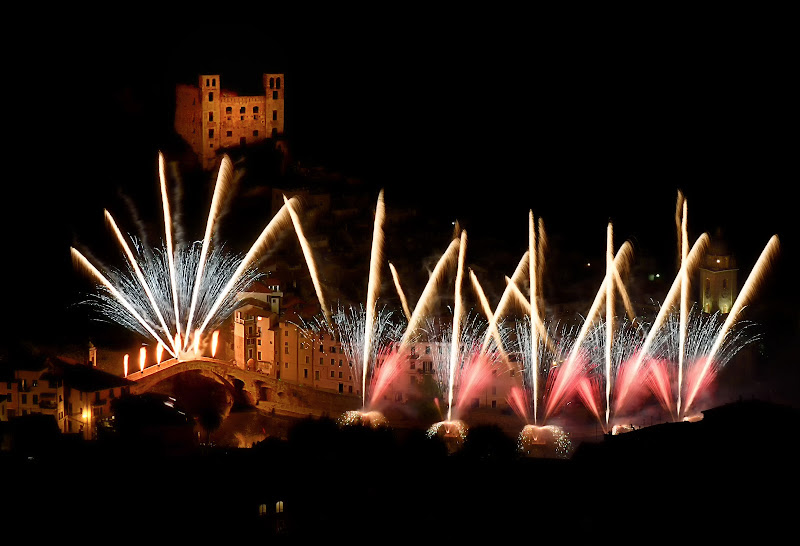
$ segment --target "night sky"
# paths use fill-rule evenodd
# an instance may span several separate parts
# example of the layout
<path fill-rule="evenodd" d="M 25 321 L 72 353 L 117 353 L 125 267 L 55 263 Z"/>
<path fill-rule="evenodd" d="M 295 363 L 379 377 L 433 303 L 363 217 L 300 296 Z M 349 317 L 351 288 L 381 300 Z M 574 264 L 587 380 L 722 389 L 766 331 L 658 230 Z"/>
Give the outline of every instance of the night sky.
<path fill-rule="evenodd" d="M 765 301 L 781 303 L 778 315 L 787 335 L 798 333 L 797 290 L 787 288 L 797 255 L 792 191 L 797 179 L 793 142 L 796 114 L 790 37 L 777 14 L 673 13 L 596 13 L 540 14 L 468 12 L 318 13 L 308 21 L 293 13 L 268 23 L 242 9 L 219 24 L 162 12 L 134 13 L 91 24 L 88 12 L 53 13 L 33 24 L 31 13 L 13 17 L 28 30 L 4 48 L 11 55 L 6 70 L 6 172 L 2 205 L 6 332 L 20 325 L 19 316 L 31 317 L 25 327 L 39 328 L 70 305 L 72 276 L 68 247 L 102 225 L 102 209 L 123 190 L 133 195 L 141 184 L 156 190 L 156 152 L 172 139 L 175 83 L 195 83 L 198 73 L 220 73 L 224 87 L 258 93 L 261 72 L 285 72 L 287 95 L 286 131 L 296 156 L 361 178 L 385 190 L 386 205 L 420 201 L 446 225 L 457 218 L 475 241 L 487 237 L 522 253 L 527 243 L 527 215 L 532 209 L 562 244 L 604 253 L 607 223 L 613 222 L 617 246 L 627 239 L 667 261 L 674 256 L 676 196 L 680 189 L 688 200 L 690 240 L 722 228 L 745 276 L 772 235 L 781 237 L 781 257 L 765 290 Z"/>

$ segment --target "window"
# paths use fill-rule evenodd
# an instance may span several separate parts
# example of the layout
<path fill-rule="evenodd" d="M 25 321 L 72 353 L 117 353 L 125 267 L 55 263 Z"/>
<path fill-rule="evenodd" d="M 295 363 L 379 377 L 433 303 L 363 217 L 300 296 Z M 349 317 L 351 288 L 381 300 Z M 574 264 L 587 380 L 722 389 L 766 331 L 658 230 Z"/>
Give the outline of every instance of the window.
<path fill-rule="evenodd" d="M 315 371 L 315 380 L 318 381 L 320 380 L 320 373 L 319 371 Z"/>
<path fill-rule="evenodd" d="M 208 100 L 209 102 L 213 102 L 214 98 L 213 100 L 214 95 L 213 92 L 209 92 L 208 95 Z"/>
<path fill-rule="evenodd" d="M 259 107 L 257 106 L 253 106 L 253 113 L 256 114 L 259 112 Z"/>
<path fill-rule="evenodd" d="M 335 359 L 333 358 L 330 359 L 331 366 L 334 366 L 335 364 Z"/>
<path fill-rule="evenodd" d="M 308 369 L 304 369 L 303 371 L 303 375 L 304 379 L 307 379 L 308 377 Z"/>
<path fill-rule="evenodd" d="M 226 130 L 226 136 L 228 137 L 232 137 L 232 131 L 228 130 L 227 132 Z"/>
<path fill-rule="evenodd" d="M 285 366 L 284 366 L 287 370 L 289 367 L 289 362 L 285 362 Z"/>
<path fill-rule="evenodd" d="M 284 509 L 284 505 L 283 501 L 277 501 L 276 504 L 276 513 L 283 513 Z"/>
<path fill-rule="evenodd" d="M 341 359 L 339 359 L 338 366 L 341 368 L 343 365 L 343 360 Z"/>
<path fill-rule="evenodd" d="M 226 106 L 226 114 L 228 114 L 228 115 L 232 114 L 232 107 L 228 106 L 227 108 Z"/>
<path fill-rule="evenodd" d="M 274 78 L 270 78 L 269 81 L 269 88 L 272 89 L 275 87 L 275 80 Z"/>
<path fill-rule="evenodd" d="M 209 122 L 213 122 L 213 112 L 209 112 L 208 117 L 209 118 L 208 120 Z"/>
<path fill-rule="evenodd" d="M 281 78 L 277 78 L 276 81 L 276 88 L 279 89 L 281 88 Z"/>
<path fill-rule="evenodd" d="M 246 113 L 246 108 L 243 106 L 240 107 L 240 112 L 238 113 L 242 114 Z"/>
<path fill-rule="evenodd" d="M 21 402 L 22 404 L 26 404 L 27 402 L 27 396 L 26 394 L 22 394 L 21 397 Z M 333 375 L 333 372 L 332 373 Z"/>
<path fill-rule="evenodd" d="M 257 354 L 258 360 L 262 360 L 262 355 L 261 351 L 260 352 L 259 350 Z"/>
<path fill-rule="evenodd" d="M 277 100 L 278 98 L 278 93 L 277 91 L 273 91 L 272 95 L 272 99 Z"/>
<path fill-rule="evenodd" d="M 36 405 L 38 404 L 38 395 L 34 394 L 33 396 L 32 394 L 32 402 L 35 406 Z"/>
<path fill-rule="evenodd" d="M 208 134 L 208 138 L 214 138 L 214 129 L 209 129 Z"/>
<path fill-rule="evenodd" d="M 335 353 L 336 351 L 336 347 L 331 345 L 330 350 L 331 353 Z"/>
<path fill-rule="evenodd" d="M 338 375 L 338 378 L 341 379 L 343 378 L 343 373 L 340 371 Z"/>
<path fill-rule="evenodd" d="M 320 366 L 324 365 L 324 361 L 323 357 L 320 357 L 319 362 Z"/>
<path fill-rule="evenodd" d="M 330 377 L 333 378 L 335 377 L 335 372 L 333 371 L 330 372 Z"/>
<path fill-rule="evenodd" d="M 253 132 L 253 136 L 258 138 L 259 134 L 258 130 L 254 130 Z"/>
<path fill-rule="evenodd" d="M 289 349 L 288 345 L 284 347 L 285 351 L 285 354 L 288 355 L 289 353 Z"/>
<path fill-rule="evenodd" d="M 272 118 L 273 120 L 277 120 L 277 110 L 273 110 L 272 114 Z"/>

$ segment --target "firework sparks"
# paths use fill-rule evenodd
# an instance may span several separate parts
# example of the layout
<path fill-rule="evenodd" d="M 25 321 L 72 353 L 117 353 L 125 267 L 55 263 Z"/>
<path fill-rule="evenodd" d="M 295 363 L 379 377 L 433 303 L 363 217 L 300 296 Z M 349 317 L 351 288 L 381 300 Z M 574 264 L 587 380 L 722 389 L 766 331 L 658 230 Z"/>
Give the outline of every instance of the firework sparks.
<path fill-rule="evenodd" d="M 231 173 L 230 159 L 224 156 L 220 169 L 203 240 L 199 243 L 176 244 L 172 237 L 175 229 L 167 196 L 164 155 L 159 153 L 159 171 L 165 227 L 165 242 L 161 248 L 145 248 L 138 238 L 130 236 L 130 245 L 109 212 L 105 210 L 105 217 L 127 259 L 127 271 L 108 268 L 104 274 L 76 248 L 70 248 L 74 263 L 87 272 L 98 284 L 98 291 L 90 302 L 105 316 L 126 328 L 153 339 L 174 358 L 197 356 L 203 345 L 206 328 L 221 323 L 232 311 L 236 304 L 235 295 L 260 276 L 254 264 L 281 230 L 289 224 L 287 208 L 294 210 L 294 200 L 288 200 L 266 227 L 243 259 L 229 254 L 222 244 L 214 244 L 213 236 Z"/>

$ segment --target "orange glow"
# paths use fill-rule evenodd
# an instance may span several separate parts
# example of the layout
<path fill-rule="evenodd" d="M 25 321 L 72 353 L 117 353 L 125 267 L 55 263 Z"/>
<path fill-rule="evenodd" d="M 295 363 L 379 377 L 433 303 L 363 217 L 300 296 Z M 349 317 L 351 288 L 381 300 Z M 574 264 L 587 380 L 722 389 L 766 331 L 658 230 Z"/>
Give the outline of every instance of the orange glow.
<path fill-rule="evenodd" d="M 159 342 L 157 346 L 156 355 L 156 359 L 157 363 L 160 363 L 164 348 L 161 342 Z"/>
<path fill-rule="evenodd" d="M 195 332 L 193 343 L 193 350 L 195 354 L 199 354 L 199 349 L 201 332 L 203 332 L 199 329 L 198 328 Z"/>
<path fill-rule="evenodd" d="M 140 361 L 140 371 L 143 371 L 145 366 L 146 356 L 146 349 L 144 346 L 140 348 L 139 363 Z"/>
<path fill-rule="evenodd" d="M 214 357 L 217 349 L 218 341 L 219 331 L 214 331 L 212 335 L 212 357 Z M 260 316 L 259 319 L 260 321 Z"/>
<path fill-rule="evenodd" d="M 125 353 L 123 361 L 124 374 L 124 377 L 127 377 L 128 373 L 128 367 L 129 355 Z"/>

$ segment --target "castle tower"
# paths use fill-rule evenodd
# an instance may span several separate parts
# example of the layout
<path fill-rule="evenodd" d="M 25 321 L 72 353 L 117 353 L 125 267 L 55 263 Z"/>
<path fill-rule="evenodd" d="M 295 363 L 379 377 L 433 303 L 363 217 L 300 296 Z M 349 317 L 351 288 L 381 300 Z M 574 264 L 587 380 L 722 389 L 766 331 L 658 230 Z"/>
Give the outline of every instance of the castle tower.
<path fill-rule="evenodd" d="M 712 240 L 699 269 L 699 285 L 700 295 L 699 300 L 704 313 L 714 313 L 719 311 L 724 314 L 729 312 L 738 294 L 737 278 L 738 270 L 734 259 L 719 233 Z"/>
<path fill-rule="evenodd" d="M 285 123 L 285 76 L 279 72 L 262 75 L 264 94 L 255 96 L 241 96 L 234 91 L 223 89 L 219 73 L 199 75 L 197 87 L 183 84 L 176 86 L 175 130 L 190 146 L 204 170 L 209 171 L 215 167 L 220 154 L 233 149 L 240 149 L 272 138 L 276 147 L 286 159 L 287 155 L 286 144 L 283 139 Z"/>
<path fill-rule="evenodd" d="M 283 135 L 284 131 L 284 89 L 284 74 L 263 74 L 263 81 L 266 97 L 266 110 L 268 131 L 268 135 L 273 138 Z"/>
<path fill-rule="evenodd" d="M 201 103 L 200 104 L 201 114 L 200 118 L 201 124 L 201 158 L 204 168 L 209 169 L 216 157 L 216 152 L 220 146 L 220 106 L 222 98 L 219 84 L 220 80 L 219 75 L 200 75 L 199 83 Z"/>

